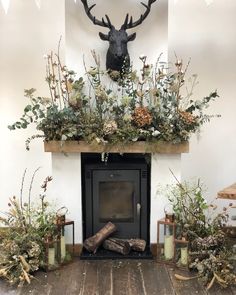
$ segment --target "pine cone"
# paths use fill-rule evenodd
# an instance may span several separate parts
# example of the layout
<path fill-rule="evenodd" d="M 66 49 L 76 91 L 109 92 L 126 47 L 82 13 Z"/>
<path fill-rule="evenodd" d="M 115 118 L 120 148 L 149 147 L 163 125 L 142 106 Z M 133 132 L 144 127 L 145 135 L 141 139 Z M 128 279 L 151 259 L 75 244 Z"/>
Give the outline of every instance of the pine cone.
<path fill-rule="evenodd" d="M 146 125 L 150 125 L 152 121 L 152 117 L 147 107 L 136 107 L 134 111 L 133 118 L 134 123 L 139 127 L 144 127 Z"/>

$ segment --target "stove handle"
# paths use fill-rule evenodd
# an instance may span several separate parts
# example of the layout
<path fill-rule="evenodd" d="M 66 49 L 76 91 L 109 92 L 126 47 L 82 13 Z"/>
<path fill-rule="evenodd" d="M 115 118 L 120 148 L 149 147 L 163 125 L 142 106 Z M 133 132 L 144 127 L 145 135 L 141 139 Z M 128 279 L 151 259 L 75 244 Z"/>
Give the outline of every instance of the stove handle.
<path fill-rule="evenodd" d="M 140 218 L 141 204 L 139 203 L 137 203 L 137 216 L 139 220 Z"/>

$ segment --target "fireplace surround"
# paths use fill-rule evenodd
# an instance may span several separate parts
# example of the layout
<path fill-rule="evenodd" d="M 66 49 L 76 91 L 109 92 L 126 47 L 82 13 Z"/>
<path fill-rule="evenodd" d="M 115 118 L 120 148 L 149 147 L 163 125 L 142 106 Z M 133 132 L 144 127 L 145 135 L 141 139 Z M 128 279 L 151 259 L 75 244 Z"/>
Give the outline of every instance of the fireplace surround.
<path fill-rule="evenodd" d="M 75 220 L 75 235 L 76 251 L 79 252 L 86 236 L 84 230 L 83 221 L 84 211 L 82 193 L 84 188 L 84 184 L 82 180 L 82 175 L 84 162 L 83 158 L 85 153 L 99 153 L 104 150 L 101 146 L 97 149 L 83 143 L 73 142 L 45 142 L 45 152 L 51 152 L 53 182 L 48 195 L 57 200 L 57 205 L 65 205 L 68 209 L 67 218 Z M 137 153 L 145 155 L 148 151 L 150 155 L 149 194 L 150 198 L 147 213 L 148 232 L 147 235 L 152 249 L 155 249 L 157 238 L 157 220 L 163 218 L 164 213 L 164 209 L 168 201 L 165 195 L 165 189 L 167 184 L 176 183 L 170 171 L 171 170 L 179 181 L 181 178 L 181 154 L 188 152 L 189 147 L 187 142 L 179 145 L 168 143 L 155 144 L 154 148 L 142 143 L 127 146 L 116 146 L 111 148 L 109 157 L 114 153 L 128 154 Z M 67 242 L 70 238 L 70 232 L 65 232 Z M 109 147 L 104 147 L 108 151 Z M 89 161 L 85 161 L 90 165 Z"/>

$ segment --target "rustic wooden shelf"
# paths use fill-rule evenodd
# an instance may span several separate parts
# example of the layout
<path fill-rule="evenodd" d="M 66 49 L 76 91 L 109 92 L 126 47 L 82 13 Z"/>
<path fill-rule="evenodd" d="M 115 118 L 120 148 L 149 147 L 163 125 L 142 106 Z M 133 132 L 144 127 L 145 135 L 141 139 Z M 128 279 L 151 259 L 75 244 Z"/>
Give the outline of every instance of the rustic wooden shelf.
<path fill-rule="evenodd" d="M 189 153 L 189 142 L 184 142 L 175 144 L 168 142 L 154 142 L 156 143 L 150 142 L 136 142 L 132 143 L 118 144 L 114 145 L 108 144 L 103 145 L 103 144 L 92 145 L 82 141 L 44 141 L 44 148 L 45 152 L 49 152 L 58 153 L 62 152 L 65 153 L 82 153 L 80 152 L 95 153 L 107 152 L 114 153 L 155 153 L 168 154 L 172 154 Z"/>
<path fill-rule="evenodd" d="M 222 191 L 218 192 L 218 193 L 217 197 L 223 199 L 231 199 L 236 200 L 236 183 L 235 183 L 230 186 L 223 189 Z"/>

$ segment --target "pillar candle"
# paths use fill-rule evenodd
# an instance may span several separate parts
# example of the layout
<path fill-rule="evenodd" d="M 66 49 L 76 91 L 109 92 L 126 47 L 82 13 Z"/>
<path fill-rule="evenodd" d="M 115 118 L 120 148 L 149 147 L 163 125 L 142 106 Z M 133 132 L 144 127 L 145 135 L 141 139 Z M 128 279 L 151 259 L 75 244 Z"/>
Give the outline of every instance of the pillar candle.
<path fill-rule="evenodd" d="M 164 253 L 165 259 L 169 260 L 172 259 L 173 259 L 174 255 L 174 239 L 173 235 L 166 235 L 164 241 Z"/>
<path fill-rule="evenodd" d="M 61 236 L 61 259 L 63 260 L 65 258 L 66 254 L 66 247 L 65 240 L 65 236 Z"/>
<path fill-rule="evenodd" d="M 55 248 L 49 248 L 48 251 L 48 264 L 51 265 L 55 265 Z"/>
<path fill-rule="evenodd" d="M 181 248 L 181 264 L 183 265 L 187 265 L 188 261 L 188 251 L 187 247 L 183 247 L 185 248 Z"/>

